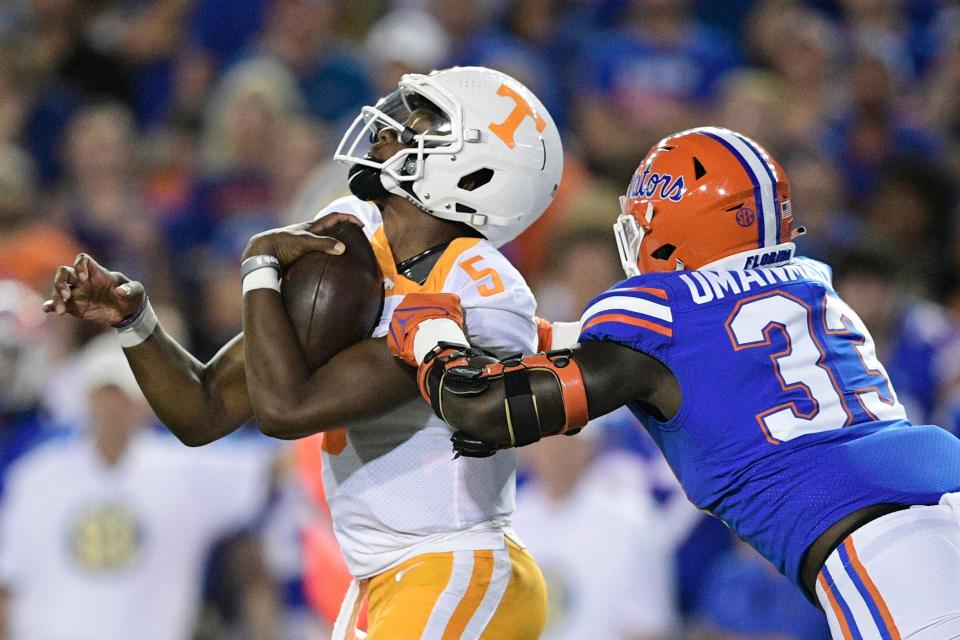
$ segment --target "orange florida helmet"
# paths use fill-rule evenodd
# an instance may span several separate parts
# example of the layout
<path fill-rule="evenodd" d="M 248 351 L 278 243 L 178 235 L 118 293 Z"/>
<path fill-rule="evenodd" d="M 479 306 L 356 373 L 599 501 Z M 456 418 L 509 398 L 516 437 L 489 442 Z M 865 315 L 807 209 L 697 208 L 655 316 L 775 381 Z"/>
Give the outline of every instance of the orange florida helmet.
<path fill-rule="evenodd" d="M 701 127 L 680 132 L 664 138 L 649 151 L 637 169 L 625 195 L 621 197 L 621 213 L 614 227 L 622 263 L 628 277 L 643 273 L 712 267 L 727 269 L 743 269 L 782 263 L 791 259 L 795 248 L 791 240 L 803 230 L 793 231 L 789 182 L 781 167 L 760 145 L 743 135 L 721 127 Z"/>

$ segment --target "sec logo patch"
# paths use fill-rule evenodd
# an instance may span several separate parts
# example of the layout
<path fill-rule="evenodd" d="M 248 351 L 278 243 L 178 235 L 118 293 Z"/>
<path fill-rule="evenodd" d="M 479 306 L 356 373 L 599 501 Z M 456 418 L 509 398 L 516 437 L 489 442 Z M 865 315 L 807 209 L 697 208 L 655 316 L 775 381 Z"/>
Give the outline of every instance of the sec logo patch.
<path fill-rule="evenodd" d="M 91 572 L 104 572 L 122 569 L 134 563 L 140 554 L 143 538 L 141 527 L 135 515 L 122 504 L 103 504 L 87 509 L 80 513 L 70 532 L 70 545 L 73 559 L 78 566 Z"/>
<path fill-rule="evenodd" d="M 753 210 L 747 207 L 742 207 L 736 211 L 736 220 L 739 226 L 746 228 L 753 224 L 756 216 Z"/>

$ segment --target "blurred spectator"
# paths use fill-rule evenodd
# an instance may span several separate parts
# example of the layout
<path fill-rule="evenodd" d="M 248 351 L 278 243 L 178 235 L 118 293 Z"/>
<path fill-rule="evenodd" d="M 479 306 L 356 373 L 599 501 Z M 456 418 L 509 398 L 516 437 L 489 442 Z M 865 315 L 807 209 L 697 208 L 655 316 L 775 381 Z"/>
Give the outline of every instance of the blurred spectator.
<path fill-rule="evenodd" d="M 421 10 L 400 8 L 388 13 L 373 24 L 366 38 L 364 50 L 370 61 L 375 67 L 374 81 L 377 94 L 383 96 L 395 90 L 400 79 L 405 73 L 426 73 L 440 68 L 447 59 L 450 46 L 449 39 L 441 24 L 429 14 Z"/>
<path fill-rule="evenodd" d="M 956 271 L 957 266 L 955 248 L 952 252 L 950 243 L 954 236 L 954 217 L 957 209 L 956 188 L 947 175 L 938 166 L 916 159 L 907 158 L 892 163 L 880 174 L 880 178 L 864 204 L 863 213 L 869 228 L 880 242 L 886 245 L 900 264 L 904 275 L 925 294 L 940 289 L 945 279 Z"/>
<path fill-rule="evenodd" d="M 200 164 L 199 135 L 184 126 L 163 126 L 155 129 L 143 139 L 140 149 L 143 166 L 143 194 L 148 209 L 153 212 L 160 227 L 165 228 L 188 210 Z"/>
<path fill-rule="evenodd" d="M 789 145 L 786 129 L 784 125 L 787 107 L 784 103 L 783 87 L 778 77 L 772 73 L 750 69 L 733 71 L 723 79 L 719 95 L 717 123 L 757 140 L 763 140 L 766 148 L 774 149 L 773 153 L 780 157 L 779 151 Z"/>
<path fill-rule="evenodd" d="M 828 261 L 842 247 L 856 242 L 860 234 L 865 232 L 863 223 L 847 209 L 842 173 L 838 167 L 827 158 L 821 155 L 807 153 L 793 155 L 784 168 L 791 185 L 791 198 L 794 214 L 797 220 L 806 230 L 806 234 L 796 239 L 799 253 L 805 256 Z"/>
<path fill-rule="evenodd" d="M 199 357 L 210 357 L 225 344 L 242 331 L 242 294 L 236 274 L 238 258 L 243 249 L 222 245 L 229 242 L 231 237 L 225 237 L 221 246 L 207 248 L 198 257 L 198 263 L 204 264 L 203 270 L 195 275 L 197 287 L 196 299 L 202 301 L 204 312 L 198 315 L 193 324 L 190 342 Z M 249 236 L 244 232 L 231 238 L 245 243 Z"/>
<path fill-rule="evenodd" d="M 591 168 L 625 185 L 640 158 L 639 153 L 666 134 L 702 123 L 717 93 L 718 85 L 725 73 L 739 65 L 741 53 L 734 43 L 694 20 L 688 0 L 630 0 L 621 27 L 600 33 L 585 45 L 585 57 L 578 83 L 585 91 L 575 106 L 575 117 L 584 154 Z"/>
<path fill-rule="evenodd" d="M 937 394 L 938 400 L 937 412 L 933 422 L 943 427 L 960 437 L 960 273 L 954 273 L 953 278 L 945 285 L 943 297 L 947 313 L 954 330 L 954 336 L 947 346 L 941 349 L 937 357 L 937 367 L 941 384 Z"/>
<path fill-rule="evenodd" d="M 951 133 L 955 133 L 958 115 L 949 111 L 949 104 L 957 98 L 948 95 L 950 91 L 960 80 L 960 75 L 954 63 L 960 55 L 960 6 L 947 4 L 942 6 L 936 18 L 928 28 L 928 36 L 931 52 L 931 66 L 927 70 L 925 92 L 934 99 L 923 101 L 933 115 L 935 122 Z"/>
<path fill-rule="evenodd" d="M 186 206 L 171 223 L 168 231 L 175 253 L 187 254 L 199 245 L 213 240 L 219 226 L 238 218 L 244 218 L 266 230 L 278 219 L 278 207 L 272 190 L 271 174 L 283 121 L 299 112 L 302 106 L 302 97 L 291 74 L 280 64 L 267 58 L 254 58 L 236 65 L 217 85 L 208 104 L 204 123 L 202 172 L 192 190 L 190 199 Z"/>
<path fill-rule="evenodd" d="M 217 300 L 236 290 L 232 285 L 225 290 L 208 288 L 214 282 L 221 283 L 229 271 L 233 283 L 236 265 L 247 241 L 254 234 L 280 224 L 285 207 L 314 160 L 319 156 L 319 140 L 314 128 L 297 119 L 303 108 L 303 98 L 291 73 L 274 59 L 261 57 L 248 59 L 232 67 L 213 90 L 205 114 L 199 175 L 189 176 L 190 162 L 176 151 L 172 157 L 173 179 L 192 178 L 186 202 L 180 210 L 166 218 L 167 237 L 176 260 L 174 274 L 179 282 L 188 285 L 188 294 L 184 302 L 194 318 L 193 338 L 199 354 L 212 355 L 207 349 L 223 344 L 223 332 L 228 327 L 239 329 L 239 293 L 233 304 L 223 306 L 217 314 L 199 312 L 211 303 L 203 292 L 215 292 Z M 201 318 L 207 315 L 216 316 L 207 327 Z"/>
<path fill-rule="evenodd" d="M 792 151 L 815 149 L 826 125 L 830 123 L 842 105 L 841 89 L 838 80 L 842 55 L 840 29 L 822 15 L 806 7 L 798 0 L 761 0 L 756 3 L 743 31 L 753 60 L 776 73 L 783 109 L 779 132 L 771 131 L 774 135 L 773 152 L 787 159 Z"/>
<path fill-rule="evenodd" d="M 215 60 L 206 52 L 200 49 L 189 49 L 178 54 L 173 61 L 172 77 L 169 102 L 164 119 L 160 123 L 192 133 L 198 133 L 202 125 L 204 110 L 210 89 L 215 79 Z"/>
<path fill-rule="evenodd" d="M 21 63 L 31 75 L 44 78 L 51 86 L 54 81 L 62 81 L 71 92 L 110 97 L 128 102 L 132 96 L 130 77 L 123 65 L 116 47 L 122 39 L 123 29 L 105 29 L 106 21 L 110 21 L 117 6 L 115 2 L 83 2 L 79 0 L 32 0 L 20 16 L 20 25 L 10 31 L 12 49 L 17 50 Z M 182 4 L 184 0 L 172 0 Z"/>
<path fill-rule="evenodd" d="M 960 178 L 960 6 L 944 7 L 939 19 L 935 53 L 920 97 L 922 106 L 930 123 L 947 136 L 948 152 L 946 156 L 954 181 Z"/>
<path fill-rule="evenodd" d="M 829 133 L 827 145 L 829 151 L 844 169 L 849 190 L 854 202 L 862 202 L 879 183 L 880 173 L 884 168 L 904 159 L 928 162 L 939 162 L 943 152 L 943 142 L 937 132 L 929 128 L 917 117 L 905 98 L 909 93 L 904 74 L 887 58 L 868 49 L 860 49 L 847 66 L 846 82 L 849 92 L 843 114 Z"/>
<path fill-rule="evenodd" d="M 674 550 L 699 514 L 682 496 L 661 507 L 653 500 L 641 462 L 630 454 L 611 452 L 599 458 L 594 455 L 603 428 L 595 423 L 577 437 L 548 440 L 520 452 L 521 461 L 531 476 L 518 495 L 514 526 L 537 559 L 548 585 L 549 613 L 543 637 L 549 639 L 595 637 L 609 639 L 649 640 L 674 637 L 679 627 L 678 612 L 674 601 L 676 588 L 672 571 Z"/>
<path fill-rule="evenodd" d="M 319 210 L 335 198 L 320 202 L 309 204 L 301 199 L 303 187 L 307 184 L 315 170 L 328 162 L 332 154 L 327 133 L 323 128 L 307 118 L 287 118 L 280 126 L 275 153 L 271 163 L 271 173 L 273 184 L 274 196 L 284 212 L 281 216 L 281 221 L 300 222 L 313 218 Z M 345 174 L 343 165 L 337 164 L 342 181 Z"/>
<path fill-rule="evenodd" d="M 302 111 L 303 97 L 292 74 L 282 65 L 268 58 L 251 58 L 233 67 L 221 80 L 210 97 L 205 116 L 203 141 L 205 170 L 214 175 L 249 169 L 261 169 L 267 166 L 273 153 L 277 130 L 282 119 Z"/>
<path fill-rule="evenodd" d="M 280 140 L 281 150 L 277 155 L 274 170 L 275 181 L 284 210 L 282 222 L 287 225 L 311 219 L 324 207 L 331 202 L 350 193 L 346 183 L 346 167 L 332 159 L 332 148 L 339 140 L 336 136 L 339 132 L 324 130 L 313 121 L 294 118 L 285 124 Z"/>
<path fill-rule="evenodd" d="M 748 546 L 738 541 L 734 547 L 713 564 L 702 588 L 703 595 L 694 613 L 696 627 L 691 636 L 691 640 L 830 640 L 831 636 L 826 619 L 820 610 L 805 599 L 801 591 L 778 572 L 770 563 Z"/>
<path fill-rule="evenodd" d="M 533 285 L 538 302 L 538 314 L 553 321 L 568 321 L 579 320 L 582 312 L 593 298 L 624 277 L 612 231 L 586 228 L 572 231 L 551 241 L 550 268 L 545 277 Z"/>
<path fill-rule="evenodd" d="M 13 144 L 19 142 L 31 104 L 23 74 L 16 69 L 13 63 L 13 56 L 0 47 L 0 144 L 9 143 Z"/>
<path fill-rule="evenodd" d="M 112 335 L 85 351 L 82 380 L 91 403 L 91 425 L 84 439 L 47 444 L 22 458 L 12 470 L 0 513 L 0 626 L 12 640 L 23 638 L 180 639 L 187 637 L 194 622 L 205 556 L 213 540 L 244 525 L 261 509 L 268 484 L 263 459 L 253 451 L 199 451 L 186 449 L 148 430 L 150 412 Z M 277 637 L 271 594 L 258 589 L 254 610 L 260 613 L 257 638 Z"/>
<path fill-rule="evenodd" d="M 937 365 L 937 355 L 957 336 L 957 329 L 952 326 L 942 308 L 931 302 L 916 297 L 903 279 L 898 254 L 880 245 L 865 245 L 847 250 L 833 260 L 834 284 L 838 293 L 864 321 L 875 341 L 877 355 L 885 367 L 910 420 L 917 424 L 930 423 L 935 412 L 938 391 L 943 385 Z"/>
<path fill-rule="evenodd" d="M 169 297 L 171 289 L 167 276 L 167 260 L 162 233 L 146 203 L 136 161 L 136 130 L 132 116 L 128 109 L 117 103 L 103 103 L 78 110 L 68 127 L 65 148 L 66 174 L 50 204 L 50 215 L 61 222 L 61 227 L 69 229 L 85 249 L 120 271 L 140 274 L 156 297 Z"/>
<path fill-rule="evenodd" d="M 270 56 L 287 66 L 294 74 L 306 100 L 307 108 L 312 115 L 338 128 L 341 121 L 358 113 L 361 107 L 372 102 L 373 94 L 367 72 L 343 41 L 337 29 L 339 15 L 342 10 L 341 4 L 333 0 L 273 0 L 270 5 L 264 30 L 259 41 L 258 52 Z"/>
<path fill-rule="evenodd" d="M 9 143 L 0 143 L 0 278 L 12 278 L 26 283 L 38 291 L 48 291 L 55 270 L 59 265 L 71 263 L 80 247 L 73 237 L 39 215 L 37 191 L 30 157 Z"/>
<path fill-rule="evenodd" d="M 18 63 L 33 81 L 36 98 L 28 125 L 29 140 L 44 184 L 56 178 L 61 168 L 56 153 L 58 140 L 72 113 L 79 105 L 91 99 L 115 99 L 134 109 L 141 122 L 150 123 L 165 111 L 169 86 L 170 57 L 177 48 L 184 30 L 182 26 L 191 4 L 190 0 L 146 0 L 139 2 L 60 0 L 33 0 L 23 14 L 11 42 Z"/>
<path fill-rule="evenodd" d="M 854 46 L 871 50 L 874 54 L 885 58 L 888 63 L 897 67 L 899 73 L 903 75 L 905 80 L 914 73 L 911 55 L 912 24 L 905 9 L 906 0 L 839 0 L 839 4 L 846 29 Z"/>
<path fill-rule="evenodd" d="M 92 26 L 91 31 L 98 48 L 117 57 L 124 71 L 129 74 L 133 100 L 127 103 L 133 110 L 139 122 L 149 126 L 163 117 L 169 107 L 172 63 L 185 40 L 187 21 L 195 0 L 143 0 L 136 2 L 108 2 Z"/>
<path fill-rule="evenodd" d="M 0 501 L 3 497 L 7 470 L 14 461 L 51 435 L 41 409 L 41 397 L 45 383 L 52 370 L 60 342 L 54 326 L 41 310 L 42 298 L 24 284 L 13 280 L 0 280 Z"/>

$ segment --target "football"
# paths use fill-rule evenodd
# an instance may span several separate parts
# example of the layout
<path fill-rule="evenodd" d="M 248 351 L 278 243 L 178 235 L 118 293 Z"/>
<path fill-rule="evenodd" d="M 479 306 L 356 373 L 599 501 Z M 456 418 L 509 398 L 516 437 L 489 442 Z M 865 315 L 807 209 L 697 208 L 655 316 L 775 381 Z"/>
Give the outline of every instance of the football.
<path fill-rule="evenodd" d="M 370 336 L 379 320 L 384 298 L 382 275 L 372 249 L 360 226 L 349 222 L 340 222 L 323 232 L 342 241 L 347 248 L 342 255 L 331 255 L 321 252 L 311 252 L 301 257 L 288 267 L 281 280 L 281 291 L 286 310 L 312 369 L 320 367 L 338 352 Z"/>

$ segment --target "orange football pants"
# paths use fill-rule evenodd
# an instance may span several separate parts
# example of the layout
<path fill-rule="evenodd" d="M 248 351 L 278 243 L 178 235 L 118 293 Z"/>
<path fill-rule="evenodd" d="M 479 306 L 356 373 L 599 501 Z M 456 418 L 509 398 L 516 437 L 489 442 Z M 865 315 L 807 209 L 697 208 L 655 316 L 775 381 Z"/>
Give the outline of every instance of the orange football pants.
<path fill-rule="evenodd" d="M 547 614 L 546 588 L 541 572 L 530 553 L 508 539 L 505 549 L 421 554 L 365 582 L 368 607 L 367 640 L 534 640 L 540 637 Z"/>

